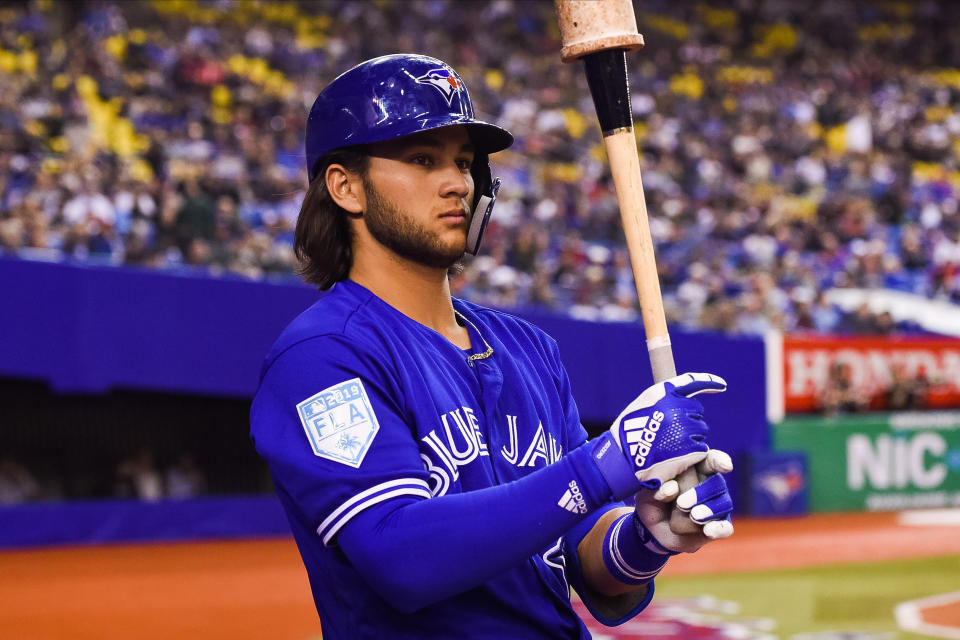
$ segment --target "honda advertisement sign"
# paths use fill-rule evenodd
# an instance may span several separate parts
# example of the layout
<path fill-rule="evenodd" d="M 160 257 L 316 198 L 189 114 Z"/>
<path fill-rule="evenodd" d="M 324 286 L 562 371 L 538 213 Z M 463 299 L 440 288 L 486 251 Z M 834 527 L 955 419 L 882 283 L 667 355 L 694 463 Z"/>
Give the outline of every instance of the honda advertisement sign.
<path fill-rule="evenodd" d="M 782 380 L 783 408 L 787 414 L 818 411 L 838 413 L 869 410 L 906 410 L 960 408 L 960 340 L 952 339 L 919 337 L 911 338 L 835 336 L 784 336 L 782 347 Z"/>

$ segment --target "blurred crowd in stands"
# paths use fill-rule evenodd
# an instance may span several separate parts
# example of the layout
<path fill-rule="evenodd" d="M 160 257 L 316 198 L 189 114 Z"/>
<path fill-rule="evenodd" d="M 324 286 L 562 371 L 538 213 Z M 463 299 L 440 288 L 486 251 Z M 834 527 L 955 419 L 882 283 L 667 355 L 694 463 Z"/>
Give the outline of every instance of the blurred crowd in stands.
<path fill-rule="evenodd" d="M 81 472 L 68 473 L 61 468 L 54 468 L 48 463 L 28 462 L 8 454 L 0 456 L 0 505 L 17 504 L 30 501 L 78 498 L 130 498 L 148 501 L 163 499 L 183 499 L 204 495 L 209 491 L 206 475 L 192 455 L 184 452 L 172 460 L 159 464 L 154 453 L 149 448 L 144 448 L 118 462 L 113 470 L 87 467 Z"/>
<path fill-rule="evenodd" d="M 174 0 L 61 2 L 34 0 L 0 8 L 0 254 L 43 260 L 73 260 L 265 279 L 293 277 L 292 233 L 305 187 L 303 136 L 306 113 L 320 89 L 341 71 L 369 57 L 399 51 L 422 52 L 444 59 L 461 71 L 482 117 L 497 122 L 517 135 L 514 147 L 492 159 L 504 185 L 482 251 L 452 283 L 455 295 L 500 308 L 544 308 L 588 319 L 629 320 L 637 317 L 636 293 L 594 111 L 580 65 L 561 65 L 552 1 L 389 0 L 373 1 Z M 647 49 L 628 56 L 637 139 L 642 153 L 643 178 L 668 318 L 683 327 L 755 334 L 774 328 L 793 332 L 888 333 L 907 328 L 887 314 L 837 308 L 824 294 L 832 288 L 887 288 L 960 303 L 960 136 L 960 4 L 944 1 L 886 2 L 755 0 L 643 1 L 637 11 Z"/>
<path fill-rule="evenodd" d="M 839 360 L 831 365 L 829 376 L 819 395 L 816 410 L 820 413 L 833 416 L 843 414 L 870 411 L 920 411 L 930 409 L 928 394 L 931 388 L 931 381 L 923 369 L 915 375 L 907 375 L 901 367 L 892 367 L 889 372 L 890 376 L 889 384 L 884 388 L 872 394 L 866 393 L 855 385 L 851 366 Z"/>

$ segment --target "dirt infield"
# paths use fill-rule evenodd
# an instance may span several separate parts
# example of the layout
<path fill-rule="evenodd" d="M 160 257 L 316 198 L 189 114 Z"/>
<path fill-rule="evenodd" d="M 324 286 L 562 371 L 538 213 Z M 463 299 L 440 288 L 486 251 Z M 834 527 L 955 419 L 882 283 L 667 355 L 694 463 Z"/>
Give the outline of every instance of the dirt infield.
<path fill-rule="evenodd" d="M 136 638 L 144 640 L 182 638 L 276 638 L 305 639 L 318 637 L 320 627 L 309 591 L 306 575 L 292 539 L 72 548 L 0 553 L 0 637 L 26 640 Z"/>
<path fill-rule="evenodd" d="M 924 620 L 928 623 L 940 626 L 960 628 L 960 609 L 955 601 L 955 603 L 936 606 L 927 608 L 923 613 Z"/>
<path fill-rule="evenodd" d="M 950 523 L 939 524 L 935 521 L 921 526 L 911 526 L 903 523 L 900 514 L 893 512 L 854 514 L 822 514 L 789 519 L 736 519 L 733 538 L 705 547 L 694 555 L 683 555 L 672 558 L 662 575 L 687 575 L 707 573 L 807 567 L 849 562 L 862 562 L 926 557 L 960 553 L 960 527 Z"/>
<path fill-rule="evenodd" d="M 270 540 L 63 548 L 0 553 L 0 637 L 26 640 L 127 638 L 160 639 L 199 637 L 214 639 L 271 638 L 307 639 L 319 637 L 319 626 L 303 568 L 291 538 Z M 678 556 L 670 561 L 665 576 L 796 567 L 960 553 L 960 530 L 955 526 L 912 527 L 901 524 L 896 514 L 856 514 L 773 520 L 738 519 L 734 538 L 709 546 L 694 556 Z M 933 614 L 952 621 L 956 611 L 944 610 Z"/>

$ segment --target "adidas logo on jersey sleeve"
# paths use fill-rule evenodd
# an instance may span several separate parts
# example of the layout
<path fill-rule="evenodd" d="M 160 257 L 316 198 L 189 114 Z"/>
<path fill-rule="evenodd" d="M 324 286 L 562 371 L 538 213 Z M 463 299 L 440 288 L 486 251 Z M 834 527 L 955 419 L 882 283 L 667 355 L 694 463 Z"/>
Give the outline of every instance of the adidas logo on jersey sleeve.
<path fill-rule="evenodd" d="M 569 483 L 568 488 L 561 497 L 557 504 L 561 507 L 573 513 L 583 514 L 587 513 L 587 505 L 575 480 Z"/>

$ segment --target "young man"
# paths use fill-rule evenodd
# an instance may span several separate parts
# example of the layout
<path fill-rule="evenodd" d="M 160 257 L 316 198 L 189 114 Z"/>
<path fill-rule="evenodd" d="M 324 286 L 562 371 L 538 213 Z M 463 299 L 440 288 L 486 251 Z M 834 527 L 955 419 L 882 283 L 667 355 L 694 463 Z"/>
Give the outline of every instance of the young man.
<path fill-rule="evenodd" d="M 325 638 L 586 638 L 590 635 L 570 605 L 571 585 L 600 621 L 614 625 L 636 615 L 653 596 L 653 578 L 673 553 L 694 551 L 709 540 L 732 534 L 730 498 L 719 471 L 730 471 L 729 456 L 707 448 L 701 405 L 691 395 L 724 390 L 724 380 L 708 374 L 686 374 L 647 389 L 622 412 L 609 431 L 588 442 L 554 340 L 521 319 L 451 298 L 447 272 L 466 252 L 475 253 L 497 191 L 487 156 L 512 144 L 510 133 L 476 119 L 463 80 L 442 61 L 418 55 L 391 55 L 367 61 L 338 77 L 317 97 L 306 127 L 310 185 L 297 225 L 295 245 L 306 280 L 330 292 L 291 323 L 268 354 L 251 414 L 251 436 L 270 469 L 309 576 Z M 675 533 L 668 522 L 678 473 L 696 463 L 709 478 L 677 500 L 697 523 L 692 533 Z M 636 494 L 636 510 L 618 501 Z"/>

